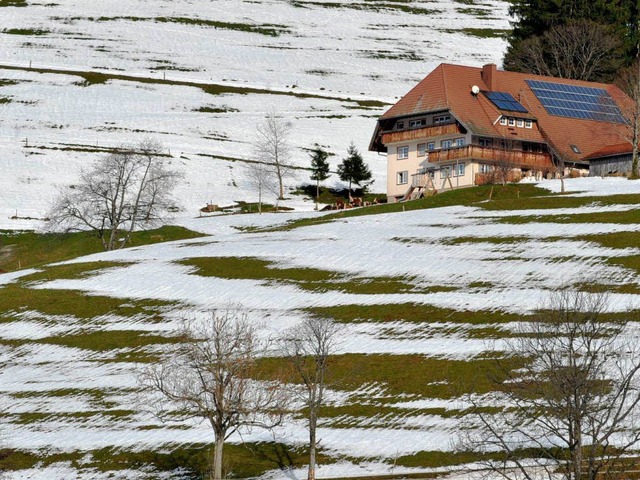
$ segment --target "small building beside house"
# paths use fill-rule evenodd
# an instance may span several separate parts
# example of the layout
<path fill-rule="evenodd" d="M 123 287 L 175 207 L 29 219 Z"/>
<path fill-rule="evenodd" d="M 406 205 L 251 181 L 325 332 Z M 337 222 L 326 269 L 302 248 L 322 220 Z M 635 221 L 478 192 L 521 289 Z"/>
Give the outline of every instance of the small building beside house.
<path fill-rule="evenodd" d="M 632 148 L 629 131 L 623 112 L 630 99 L 614 85 L 555 78 L 499 70 L 493 63 L 480 68 L 446 64 L 441 64 L 379 119 L 370 144 L 370 150 L 387 153 L 387 196 L 389 202 L 416 198 L 428 191 L 464 187 L 495 181 L 497 175 L 513 180 L 520 176 L 549 176 L 569 167 L 596 175 L 630 171 Z"/>

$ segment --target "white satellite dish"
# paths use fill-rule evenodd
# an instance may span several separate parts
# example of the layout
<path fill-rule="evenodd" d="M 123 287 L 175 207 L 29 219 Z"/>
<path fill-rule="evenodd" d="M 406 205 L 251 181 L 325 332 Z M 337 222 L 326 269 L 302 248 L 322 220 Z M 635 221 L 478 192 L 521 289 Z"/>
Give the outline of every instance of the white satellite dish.
<path fill-rule="evenodd" d="M 471 89 L 471 93 L 475 96 L 479 94 L 480 90 L 480 89 L 477 85 L 473 85 Z"/>

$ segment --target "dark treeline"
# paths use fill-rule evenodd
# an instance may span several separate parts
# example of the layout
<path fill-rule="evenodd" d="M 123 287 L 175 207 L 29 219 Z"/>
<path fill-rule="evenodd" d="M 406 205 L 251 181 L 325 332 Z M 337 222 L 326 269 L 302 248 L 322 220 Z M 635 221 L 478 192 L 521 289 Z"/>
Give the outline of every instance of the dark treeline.
<path fill-rule="evenodd" d="M 514 0 L 509 13 L 515 18 L 514 27 L 504 59 L 504 67 L 508 70 L 594 81 L 612 82 L 623 69 L 629 67 L 637 57 L 640 40 L 640 0 Z"/>

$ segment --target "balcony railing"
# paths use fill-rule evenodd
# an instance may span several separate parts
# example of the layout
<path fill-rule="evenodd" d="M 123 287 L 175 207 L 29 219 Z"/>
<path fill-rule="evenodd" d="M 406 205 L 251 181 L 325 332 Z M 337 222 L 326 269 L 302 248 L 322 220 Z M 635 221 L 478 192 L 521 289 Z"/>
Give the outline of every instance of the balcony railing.
<path fill-rule="evenodd" d="M 460 131 L 457 124 L 453 123 L 451 124 L 437 125 L 403 131 L 383 133 L 382 138 L 382 143 L 386 144 L 398 142 L 402 142 L 439 136 L 460 133 Z"/>
<path fill-rule="evenodd" d="M 497 162 L 506 162 L 516 167 L 533 168 L 541 170 L 550 170 L 553 166 L 550 154 L 546 153 L 532 152 L 527 152 L 488 147 L 484 147 L 473 145 L 429 152 L 428 161 L 431 163 L 440 163 L 459 160 L 475 160 L 484 161 L 488 163 Z"/>

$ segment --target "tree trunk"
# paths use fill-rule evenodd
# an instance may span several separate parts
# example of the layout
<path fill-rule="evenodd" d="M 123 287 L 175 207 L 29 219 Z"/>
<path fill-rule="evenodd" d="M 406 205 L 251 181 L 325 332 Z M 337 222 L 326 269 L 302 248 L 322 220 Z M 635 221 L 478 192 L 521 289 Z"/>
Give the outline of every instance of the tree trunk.
<path fill-rule="evenodd" d="M 276 172 L 279 184 L 279 195 L 278 199 L 283 201 L 284 197 L 283 178 L 283 174 L 279 163 L 276 159 Z"/>
<path fill-rule="evenodd" d="M 262 213 L 262 188 L 260 185 L 259 190 L 258 208 L 258 209 L 260 216 Z"/>
<path fill-rule="evenodd" d="M 221 436 L 215 439 L 215 448 L 214 452 L 213 465 L 212 480 L 222 480 L 222 463 L 223 455 L 224 437 Z"/>
<path fill-rule="evenodd" d="M 316 456 L 316 437 L 317 417 L 315 404 L 310 406 L 309 423 L 309 455 L 308 480 L 315 480 Z"/>
<path fill-rule="evenodd" d="M 319 208 L 318 204 L 319 192 L 319 180 L 317 180 L 316 191 L 316 202 L 315 210 L 317 211 Z"/>
<path fill-rule="evenodd" d="M 561 193 L 565 193 L 565 189 L 564 176 L 562 175 L 560 176 L 561 186 Z"/>

